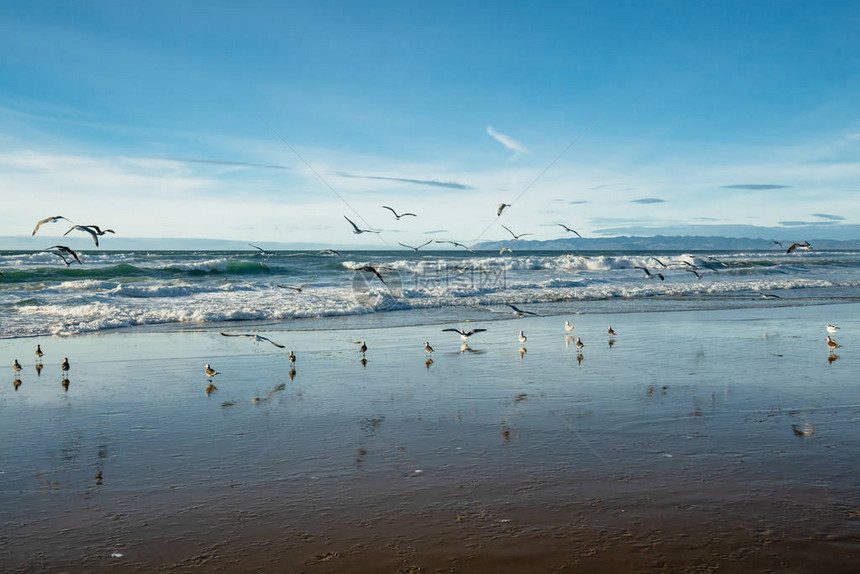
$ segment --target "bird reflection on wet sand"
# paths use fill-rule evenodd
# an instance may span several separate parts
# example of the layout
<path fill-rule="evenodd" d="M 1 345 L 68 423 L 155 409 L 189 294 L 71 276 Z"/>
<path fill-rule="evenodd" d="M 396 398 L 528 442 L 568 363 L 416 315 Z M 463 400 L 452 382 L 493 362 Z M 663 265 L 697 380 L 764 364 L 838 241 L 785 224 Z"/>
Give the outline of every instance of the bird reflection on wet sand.
<path fill-rule="evenodd" d="M 40 375 L 43 368 L 43 364 L 40 362 L 35 364 L 35 369 L 38 377 Z"/>
<path fill-rule="evenodd" d="M 296 375 L 296 369 L 293 367 L 291 367 L 288 374 L 289 376 L 290 381 L 293 381 Z"/>
<path fill-rule="evenodd" d="M 366 358 L 364 357 L 363 356 L 360 362 L 362 366 L 362 368 L 366 368 L 367 362 L 368 362 Z"/>
<path fill-rule="evenodd" d="M 205 390 L 206 395 L 209 396 L 213 391 L 217 391 L 218 390 L 216 386 L 210 381 Z"/>
<path fill-rule="evenodd" d="M 830 352 L 827 359 L 828 360 L 828 364 L 832 364 L 832 363 L 840 358 L 841 357 L 837 354 Z"/>
<path fill-rule="evenodd" d="M 20 378 L 16 377 L 13 382 L 14 390 L 17 391 L 20 386 L 21 386 L 22 382 Z"/>
<path fill-rule="evenodd" d="M 578 366 L 583 360 L 583 354 L 580 352 L 577 356 L 576 358 Z"/>
<path fill-rule="evenodd" d="M 425 367 L 428 371 L 434 362 L 432 358 L 427 358 L 425 362 Z"/>
<path fill-rule="evenodd" d="M 61 382 L 61 383 L 63 387 L 64 391 L 68 391 L 70 385 L 70 381 L 69 379 L 64 377 Z"/>
<path fill-rule="evenodd" d="M 610 338 L 608 341 L 608 345 L 610 349 L 614 346 L 616 341 L 614 338 Z"/>
<path fill-rule="evenodd" d="M 519 355 L 522 360 L 527 352 L 527 349 L 524 347 L 520 347 L 519 350 Z"/>

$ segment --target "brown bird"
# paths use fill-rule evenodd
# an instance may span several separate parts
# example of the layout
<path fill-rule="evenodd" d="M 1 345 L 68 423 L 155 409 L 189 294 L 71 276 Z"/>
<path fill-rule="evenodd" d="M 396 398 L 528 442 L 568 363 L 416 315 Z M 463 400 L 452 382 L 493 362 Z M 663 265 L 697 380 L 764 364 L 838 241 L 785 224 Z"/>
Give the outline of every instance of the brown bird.
<path fill-rule="evenodd" d="M 65 373 L 69 371 L 70 369 L 70 365 L 67 357 L 64 357 L 64 359 L 61 365 L 61 370 Z"/>

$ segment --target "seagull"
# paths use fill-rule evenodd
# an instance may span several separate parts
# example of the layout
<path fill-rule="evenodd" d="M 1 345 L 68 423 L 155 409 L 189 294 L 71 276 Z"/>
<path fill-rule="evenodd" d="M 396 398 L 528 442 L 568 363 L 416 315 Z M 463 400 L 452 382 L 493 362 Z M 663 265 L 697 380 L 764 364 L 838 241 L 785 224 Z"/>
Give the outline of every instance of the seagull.
<path fill-rule="evenodd" d="M 253 248 L 258 250 L 264 258 L 266 260 L 273 255 L 275 254 L 272 252 L 267 251 L 260 247 L 256 245 L 248 243 L 249 246 Z"/>
<path fill-rule="evenodd" d="M 360 353 L 363 355 L 366 353 L 367 349 L 367 347 L 366 342 L 363 341 L 359 349 Z"/>
<path fill-rule="evenodd" d="M 616 336 L 617 333 L 616 332 L 610 325 L 608 329 L 608 334 L 611 338 L 612 337 Z"/>
<path fill-rule="evenodd" d="M 511 304 L 504 304 L 513 310 L 515 314 L 519 317 L 521 317 L 524 315 L 541 316 L 538 314 L 533 312 L 527 311 L 522 310 Z"/>
<path fill-rule="evenodd" d="M 344 217 L 352 226 L 354 230 L 353 233 L 355 234 L 368 233 L 366 232 L 376 233 L 380 233 L 379 231 L 369 230 L 360 229 L 355 223 L 345 216 Z"/>
<path fill-rule="evenodd" d="M 696 270 L 698 269 L 698 266 L 691 262 L 686 261 L 682 260 L 681 263 L 687 266 L 685 269 L 689 269 Z"/>
<path fill-rule="evenodd" d="M 331 249 L 324 249 L 318 252 L 319 255 L 333 255 L 339 257 L 341 256 L 341 253 L 335 250 Z"/>
<path fill-rule="evenodd" d="M 639 266 L 634 266 L 634 268 L 643 270 L 645 272 L 646 278 L 647 279 L 651 279 L 655 277 L 658 277 L 661 281 L 665 280 L 664 274 L 660 273 L 652 274 L 647 268 Z"/>
<path fill-rule="evenodd" d="M 81 264 L 81 262 L 76 252 L 66 246 L 60 245 L 56 245 L 46 249 L 45 251 L 48 251 L 52 249 L 57 249 L 72 256 L 74 260 Z M 61 253 L 53 252 L 56 254 L 61 256 L 65 261 L 66 259 Z"/>
<path fill-rule="evenodd" d="M 232 334 L 224 332 L 219 332 L 222 336 L 229 337 L 247 337 L 252 339 L 256 343 L 267 342 L 279 348 L 285 348 L 285 346 L 277 343 L 265 337 L 255 334 Z"/>
<path fill-rule="evenodd" d="M 472 249 L 467 246 L 460 243 L 448 240 L 435 240 L 436 243 L 448 243 L 458 247 L 461 247 L 472 253 L 476 253 Z"/>
<path fill-rule="evenodd" d="M 39 344 L 37 344 L 37 348 L 35 352 L 35 355 L 37 359 L 37 362 L 41 361 L 41 359 L 44 355 L 43 351 L 41 349 Z"/>
<path fill-rule="evenodd" d="M 98 236 L 100 235 L 96 230 L 89 226 L 81 225 L 75 225 L 67 231 L 64 235 L 68 235 L 71 231 L 78 230 L 89 233 L 91 235 L 94 242 L 97 247 L 99 246 Z"/>
<path fill-rule="evenodd" d="M 668 268 L 667 267 L 667 265 L 659 259 L 655 257 L 651 256 L 649 258 L 655 261 L 664 269 Z"/>
<path fill-rule="evenodd" d="M 795 435 L 800 436 L 815 436 L 816 431 L 814 423 L 807 423 L 802 427 L 796 424 L 792 424 L 792 430 Z"/>
<path fill-rule="evenodd" d="M 382 206 L 382 208 L 386 209 L 392 212 L 397 220 L 399 221 L 402 217 L 409 216 L 413 216 L 417 217 L 417 215 L 413 213 L 403 213 L 398 215 L 396 211 L 392 208 L 387 206 Z"/>
<path fill-rule="evenodd" d="M 428 341 L 425 341 L 424 344 L 425 351 L 429 354 L 433 353 L 435 351 L 434 350 L 430 345 Z"/>
<path fill-rule="evenodd" d="M 50 223 L 54 223 L 62 219 L 71 222 L 72 222 L 63 216 L 53 216 L 41 220 L 37 223 L 31 235 L 35 235 L 36 233 L 43 224 Z"/>
<path fill-rule="evenodd" d="M 67 357 L 64 357 L 64 359 L 61 365 L 61 370 L 65 373 L 69 371 L 70 369 L 70 365 Z"/>
<path fill-rule="evenodd" d="M 575 326 L 571 324 L 570 324 L 568 320 L 566 320 L 564 325 L 565 329 L 566 332 L 569 333 L 575 329 Z"/>
<path fill-rule="evenodd" d="M 373 267 L 369 265 L 365 265 L 356 269 L 356 270 L 360 270 L 372 273 L 384 284 L 387 285 L 387 284 L 379 272 Z"/>
<path fill-rule="evenodd" d="M 16 358 L 13 363 L 13 371 L 16 373 L 20 372 L 22 369 L 22 367 Z"/>
<path fill-rule="evenodd" d="M 777 245 L 781 247 L 781 248 L 785 248 L 784 247 L 783 243 L 780 242 L 775 240 L 771 240 L 772 243 Z"/>
<path fill-rule="evenodd" d="M 789 254 L 796 250 L 805 250 L 807 251 L 812 249 L 811 245 L 806 241 L 798 243 L 794 243 L 787 249 L 786 253 Z"/>
<path fill-rule="evenodd" d="M 764 299 L 777 299 L 781 298 L 781 297 L 777 295 L 769 294 L 758 291 L 757 291 L 752 292 L 759 295 Z"/>
<path fill-rule="evenodd" d="M 297 286 L 289 285 L 277 284 L 278 288 L 291 289 L 298 293 L 302 293 L 303 289 L 309 285 L 309 283 L 304 283 L 302 284 Z"/>
<path fill-rule="evenodd" d="M 505 252 L 512 253 L 514 252 L 509 248 L 505 247 L 499 251 L 499 255 L 501 255 L 505 253 Z"/>
<path fill-rule="evenodd" d="M 467 342 L 468 338 L 477 333 L 484 332 L 488 329 L 481 329 L 481 328 L 464 331 L 460 329 L 454 328 L 447 328 L 442 330 L 444 332 L 455 332 L 459 334 L 463 342 Z"/>
<path fill-rule="evenodd" d="M 835 325 L 827 323 L 826 328 L 827 332 L 831 334 L 835 334 L 839 329 L 839 327 Z"/>
<path fill-rule="evenodd" d="M 427 245 L 431 244 L 434 240 L 430 240 L 425 243 L 419 246 L 415 247 L 398 242 L 398 244 L 404 247 L 414 250 L 415 253 L 418 253 L 419 249 L 424 247 Z"/>
<path fill-rule="evenodd" d="M 296 362 L 296 356 L 292 350 L 290 350 L 288 354 L 289 361 L 292 365 L 293 364 Z"/>
<path fill-rule="evenodd" d="M 497 211 L 497 217 L 501 215 L 506 208 L 511 206 L 510 204 L 502 203 L 501 202 L 498 206 Z"/>
<path fill-rule="evenodd" d="M 211 368 L 208 362 L 205 366 L 205 373 L 210 380 L 211 381 L 213 377 L 221 373 Z"/>
<path fill-rule="evenodd" d="M 531 233 L 523 233 L 519 235 L 516 234 L 504 225 L 501 225 L 504 229 L 508 231 L 513 236 L 513 240 L 515 241 L 519 239 L 521 237 L 528 235 L 534 235 Z"/>
<path fill-rule="evenodd" d="M 584 344 L 581 340 L 580 337 L 577 337 L 576 340 L 576 345 L 577 349 L 581 350 L 585 345 Z"/>
<path fill-rule="evenodd" d="M 694 274 L 697 278 L 697 279 L 701 279 L 707 272 L 700 272 L 695 269 L 690 268 L 686 268 L 683 270 Z"/>
<path fill-rule="evenodd" d="M 576 231 L 563 224 L 559 223 L 557 225 L 563 227 L 566 231 L 574 233 L 576 236 L 581 238 L 582 236 Z"/>
<path fill-rule="evenodd" d="M 520 330 L 518 335 L 518 339 L 520 343 L 525 343 L 527 340 L 527 338 L 522 330 Z"/>
<path fill-rule="evenodd" d="M 830 351 L 836 351 L 834 350 L 841 347 L 841 345 L 839 344 L 833 339 L 828 335 L 826 341 L 827 339 L 827 345 Z"/>

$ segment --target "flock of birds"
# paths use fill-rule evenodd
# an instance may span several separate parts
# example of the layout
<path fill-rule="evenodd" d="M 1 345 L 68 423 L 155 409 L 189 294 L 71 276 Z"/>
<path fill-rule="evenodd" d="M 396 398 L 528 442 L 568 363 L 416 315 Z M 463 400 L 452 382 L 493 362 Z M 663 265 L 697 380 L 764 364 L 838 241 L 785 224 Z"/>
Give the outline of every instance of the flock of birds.
<path fill-rule="evenodd" d="M 70 384 L 68 377 L 70 369 L 69 359 L 65 356 L 60 366 L 62 375 L 61 384 L 67 392 Z M 16 357 L 13 362 L 13 370 L 14 376 L 13 385 L 16 392 L 22 383 L 21 376 L 22 366 Z M 37 345 L 35 352 L 36 361 L 35 368 L 38 377 L 41 373 L 44 367 L 42 359 L 45 354 L 42 350 L 40 344 Z"/>

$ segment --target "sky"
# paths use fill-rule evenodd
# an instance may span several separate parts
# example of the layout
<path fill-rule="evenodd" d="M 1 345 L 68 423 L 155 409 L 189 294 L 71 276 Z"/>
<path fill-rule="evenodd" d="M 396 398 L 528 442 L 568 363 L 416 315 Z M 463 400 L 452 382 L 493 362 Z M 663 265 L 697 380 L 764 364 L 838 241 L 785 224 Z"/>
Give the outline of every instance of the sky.
<path fill-rule="evenodd" d="M 509 237 L 502 224 L 533 239 L 558 239 L 562 222 L 586 236 L 699 234 L 737 236 L 753 226 L 779 239 L 860 239 L 860 2 L 373 2 L 37 2 L 0 3 L 0 198 L 9 208 L 0 213 L 3 237 L 30 236 L 37 220 L 54 215 L 114 229 L 123 237 L 227 240 L 367 247 L 417 245 L 436 238 L 472 243 Z M 64 233 L 61 222 L 39 230 L 48 241 Z M 382 205 L 417 214 L 397 221 Z M 362 228 L 383 231 L 354 235 L 345 215 Z M 495 212 L 501 202 L 511 204 L 499 219 Z"/>

